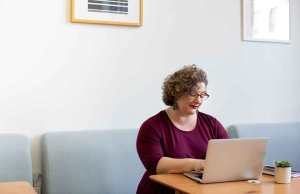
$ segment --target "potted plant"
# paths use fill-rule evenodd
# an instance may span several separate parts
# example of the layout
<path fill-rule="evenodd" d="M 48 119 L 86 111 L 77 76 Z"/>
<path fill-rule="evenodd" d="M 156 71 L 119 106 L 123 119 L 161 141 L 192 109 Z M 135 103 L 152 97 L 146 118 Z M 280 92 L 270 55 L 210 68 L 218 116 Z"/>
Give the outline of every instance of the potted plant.
<path fill-rule="evenodd" d="M 282 161 L 275 161 L 275 182 L 280 183 L 290 183 L 291 181 L 291 166 L 290 162 L 285 160 L 280 160 Z"/>

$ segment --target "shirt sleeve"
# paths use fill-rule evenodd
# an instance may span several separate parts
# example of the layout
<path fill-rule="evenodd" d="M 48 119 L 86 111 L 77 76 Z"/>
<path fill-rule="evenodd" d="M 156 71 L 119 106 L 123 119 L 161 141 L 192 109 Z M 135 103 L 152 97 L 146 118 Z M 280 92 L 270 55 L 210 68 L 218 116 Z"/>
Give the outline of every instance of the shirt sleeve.
<path fill-rule="evenodd" d="M 146 123 L 144 123 L 141 127 L 138 134 L 137 139 L 136 145 L 138 154 L 144 166 L 151 175 L 156 174 L 156 167 L 161 157 L 163 157 L 163 152 L 161 144 L 161 135 L 158 130 L 153 128 L 153 127 Z"/>
<path fill-rule="evenodd" d="M 214 138 L 219 139 L 228 139 L 229 137 L 229 136 L 226 130 L 220 122 L 216 119 L 214 119 L 214 126 L 216 137 Z"/>

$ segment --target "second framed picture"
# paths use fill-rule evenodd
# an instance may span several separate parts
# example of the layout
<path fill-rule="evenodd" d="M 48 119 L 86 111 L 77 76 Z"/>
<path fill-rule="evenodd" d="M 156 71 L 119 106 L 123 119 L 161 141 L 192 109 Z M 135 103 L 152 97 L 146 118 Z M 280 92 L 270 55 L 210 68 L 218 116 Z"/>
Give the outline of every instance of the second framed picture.
<path fill-rule="evenodd" d="M 71 0 L 71 22 L 79 23 L 102 24 L 112 25 L 135 26 L 141 26 L 143 22 L 143 0 Z"/>
<path fill-rule="evenodd" d="M 282 43 L 290 43 L 290 0 L 242 0 L 243 6 L 243 39 L 247 41 L 277 42 Z"/>

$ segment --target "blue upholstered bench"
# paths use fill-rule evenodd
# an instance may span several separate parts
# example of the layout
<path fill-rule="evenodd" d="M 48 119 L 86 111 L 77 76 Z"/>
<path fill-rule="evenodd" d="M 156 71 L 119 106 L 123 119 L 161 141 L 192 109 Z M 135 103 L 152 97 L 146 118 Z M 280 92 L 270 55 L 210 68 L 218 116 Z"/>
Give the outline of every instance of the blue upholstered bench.
<path fill-rule="evenodd" d="M 44 194 L 132 194 L 136 192 L 136 188 L 140 179 L 144 172 L 144 168 L 139 160 L 136 150 L 135 141 L 136 143 L 137 130 L 88 130 L 82 131 L 51 132 L 43 135 L 41 140 L 43 165 L 44 189 Z"/>
<path fill-rule="evenodd" d="M 31 143 L 30 139 L 26 136 L 19 134 L 0 134 L 0 182 L 15 181 L 26 181 L 32 184 L 32 169 L 31 148 Z"/>
<path fill-rule="evenodd" d="M 84 131 L 51 132 L 43 135 L 41 140 L 43 165 L 44 189 L 44 194 L 131 194 L 135 193 L 137 185 L 144 171 L 143 167 L 137 156 L 135 145 L 137 133 L 137 130 L 88 130 Z M 300 170 L 300 151 L 298 147 L 300 143 L 300 123 L 283 123 L 279 124 L 249 124 L 233 125 L 228 128 L 229 133 L 232 138 L 253 137 L 269 137 L 266 160 L 266 164 L 271 164 L 275 160 L 290 160 L 295 170 Z"/>
<path fill-rule="evenodd" d="M 267 153 L 265 161 L 265 164 L 272 165 L 275 160 L 289 160 L 292 164 L 294 170 L 300 171 L 300 148 L 299 150 L 300 142 L 300 122 L 296 122 L 294 123 L 280 123 L 258 124 L 243 124 L 233 125 L 228 127 L 228 132 L 232 138 L 257 137 L 269 137 L 269 142 L 267 148 Z"/>

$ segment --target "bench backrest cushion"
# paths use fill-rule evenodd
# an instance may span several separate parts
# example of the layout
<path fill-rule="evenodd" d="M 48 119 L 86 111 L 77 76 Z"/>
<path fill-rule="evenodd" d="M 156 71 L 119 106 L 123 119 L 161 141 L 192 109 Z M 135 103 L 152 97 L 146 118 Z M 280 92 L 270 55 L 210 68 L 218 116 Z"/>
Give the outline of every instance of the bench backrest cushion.
<path fill-rule="evenodd" d="M 30 138 L 24 135 L 20 134 L 0 134 L 0 182 L 15 181 L 26 181 L 32 184 L 32 168 L 31 147 L 31 143 Z"/>
<path fill-rule="evenodd" d="M 135 141 L 136 143 L 137 130 L 87 130 L 83 131 L 54 132 L 43 135 L 42 140 L 43 173 L 44 181 L 45 194 L 132 194 L 136 192 L 136 188 L 145 170 L 139 160 L 136 150 Z"/>
<path fill-rule="evenodd" d="M 265 137 L 269 138 L 267 149 L 267 152 L 265 160 L 265 164 L 270 165 L 274 165 L 274 160 L 289 160 L 292 164 L 294 170 L 300 171 L 300 123 L 294 122 L 296 123 L 281 123 L 259 124 L 247 124 L 233 125 L 228 128 L 229 133 L 232 138 L 260 137 Z"/>

